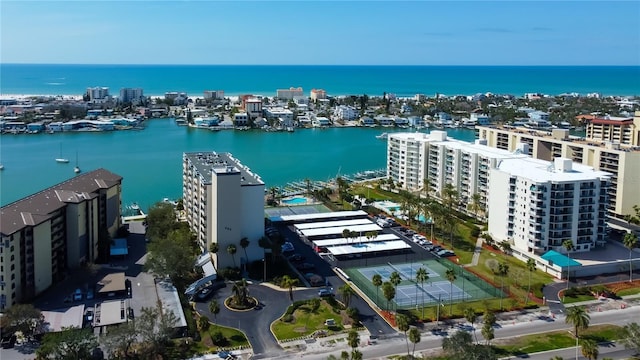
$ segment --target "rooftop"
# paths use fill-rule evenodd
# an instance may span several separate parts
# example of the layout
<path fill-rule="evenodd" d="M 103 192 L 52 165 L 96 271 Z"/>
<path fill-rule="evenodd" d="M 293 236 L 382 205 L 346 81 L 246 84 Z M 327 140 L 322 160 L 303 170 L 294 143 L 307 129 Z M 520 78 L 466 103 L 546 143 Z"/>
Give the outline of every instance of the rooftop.
<path fill-rule="evenodd" d="M 165 281 L 162 281 L 158 283 L 157 282 L 156 286 L 158 297 L 162 305 L 163 312 L 169 311 L 173 312 L 176 317 L 177 321 L 174 327 L 186 327 L 187 325 L 185 317 L 176 288 L 170 283 Z"/>
<path fill-rule="evenodd" d="M 4 206 L 0 210 L 0 234 L 9 235 L 27 226 L 35 226 L 51 218 L 53 212 L 62 208 L 68 203 L 79 203 L 88 199 L 92 199 L 97 196 L 96 191 L 109 188 L 121 182 L 122 177 L 102 168 L 73 177 L 68 180 Z"/>
<path fill-rule="evenodd" d="M 203 152 L 191 152 L 189 153 L 184 153 L 184 158 L 188 159 L 191 164 L 195 167 L 197 172 L 204 178 L 204 183 L 211 184 L 211 176 L 208 175 L 212 172 L 219 174 L 241 173 L 241 186 L 265 185 L 259 175 L 252 172 L 248 167 L 241 164 L 239 160 L 235 158 L 229 153 Z"/>
<path fill-rule="evenodd" d="M 573 162 L 568 169 L 564 171 L 553 163 L 548 161 L 526 157 L 518 159 L 505 159 L 501 160 L 497 167 L 500 170 L 509 173 L 513 175 L 527 178 L 537 182 L 558 182 L 583 181 L 596 179 L 610 176 L 611 174 L 601 171 L 595 171 L 592 167 Z"/>

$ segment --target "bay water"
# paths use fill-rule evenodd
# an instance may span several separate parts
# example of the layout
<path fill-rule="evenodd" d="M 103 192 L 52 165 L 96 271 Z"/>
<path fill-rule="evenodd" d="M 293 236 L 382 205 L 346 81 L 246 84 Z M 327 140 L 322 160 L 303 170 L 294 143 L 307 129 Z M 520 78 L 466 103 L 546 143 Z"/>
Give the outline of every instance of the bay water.
<path fill-rule="evenodd" d="M 383 132 L 398 131 L 379 128 L 353 128 L 299 129 L 294 132 L 265 132 L 260 130 L 242 131 L 226 130 L 214 131 L 177 126 L 173 119 L 152 119 L 146 121 L 146 129 L 105 132 L 79 132 L 73 133 L 0 135 L 0 161 L 4 166 L 4 170 L 0 171 L 0 204 L 4 205 L 75 176 L 73 169 L 77 158 L 79 167 L 85 172 L 99 168 L 104 168 L 123 176 L 123 205 L 136 202 L 144 209 L 164 198 L 176 199 L 182 197 L 182 156 L 183 152 L 204 151 L 230 152 L 254 172 L 261 176 L 267 188 L 305 179 L 324 181 L 334 178 L 339 174 L 353 174 L 367 170 L 385 169 L 387 141 L 375 138 Z M 448 129 L 448 136 L 465 141 L 474 141 L 476 131 L 464 129 Z M 54 160 L 61 155 L 71 161 L 67 164 L 61 164 Z"/>

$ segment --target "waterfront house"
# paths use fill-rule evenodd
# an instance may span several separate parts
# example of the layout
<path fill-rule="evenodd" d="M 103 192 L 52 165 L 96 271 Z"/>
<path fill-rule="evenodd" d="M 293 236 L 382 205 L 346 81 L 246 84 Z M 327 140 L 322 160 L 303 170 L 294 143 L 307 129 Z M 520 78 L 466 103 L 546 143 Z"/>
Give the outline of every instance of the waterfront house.
<path fill-rule="evenodd" d="M 331 122 L 328 118 L 324 117 L 316 117 L 312 122 L 313 127 L 324 127 L 331 126 Z"/>
<path fill-rule="evenodd" d="M 194 118 L 194 121 L 195 127 L 202 128 L 208 128 L 219 125 L 219 117 L 215 116 L 211 116 L 213 117 L 200 117 Z"/>
<path fill-rule="evenodd" d="M 377 125 L 374 119 L 370 117 L 366 116 L 361 118 L 360 119 L 360 125 L 363 126 L 370 127 L 374 127 Z"/>
<path fill-rule="evenodd" d="M 425 122 L 424 121 L 421 117 L 417 116 L 411 116 L 407 118 L 410 127 L 423 127 L 425 126 Z"/>
<path fill-rule="evenodd" d="M 333 114 L 334 118 L 339 120 L 348 121 L 356 120 L 359 115 L 358 111 L 353 107 L 344 105 L 340 105 L 336 107 L 335 108 Z"/>
<path fill-rule="evenodd" d="M 395 126 L 400 127 L 408 127 L 409 123 L 409 121 L 407 118 L 401 117 L 393 117 L 393 119 Z"/>
<path fill-rule="evenodd" d="M 45 130 L 45 126 L 43 123 L 39 122 L 33 122 L 35 123 L 31 123 L 27 124 L 27 132 L 32 133 L 37 133 L 41 132 Z"/>
<path fill-rule="evenodd" d="M 274 107 L 266 107 L 264 110 L 264 114 L 266 118 L 271 119 L 282 119 L 285 121 L 290 122 L 288 121 L 293 121 L 293 113 L 291 110 L 281 107 L 278 106 Z"/>
<path fill-rule="evenodd" d="M 379 115 L 374 118 L 377 123 L 381 126 L 386 127 L 393 127 L 395 124 L 393 119 L 389 117 L 383 115 Z"/>
<path fill-rule="evenodd" d="M 238 113 L 234 114 L 234 117 L 233 121 L 235 126 L 248 126 L 249 122 L 248 114 L 245 112 L 240 112 L 242 113 Z"/>

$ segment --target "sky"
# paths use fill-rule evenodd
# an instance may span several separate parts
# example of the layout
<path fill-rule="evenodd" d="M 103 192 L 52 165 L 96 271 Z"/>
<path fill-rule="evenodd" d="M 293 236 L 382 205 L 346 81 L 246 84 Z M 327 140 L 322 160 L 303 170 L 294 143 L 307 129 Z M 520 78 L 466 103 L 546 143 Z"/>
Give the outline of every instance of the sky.
<path fill-rule="evenodd" d="M 350 65 L 640 65 L 640 1 L 437 1 L 182 1 L 178 0 L 134 1 L 56 1 L 0 0 L 0 63 L 90 64 L 129 64 Z"/>

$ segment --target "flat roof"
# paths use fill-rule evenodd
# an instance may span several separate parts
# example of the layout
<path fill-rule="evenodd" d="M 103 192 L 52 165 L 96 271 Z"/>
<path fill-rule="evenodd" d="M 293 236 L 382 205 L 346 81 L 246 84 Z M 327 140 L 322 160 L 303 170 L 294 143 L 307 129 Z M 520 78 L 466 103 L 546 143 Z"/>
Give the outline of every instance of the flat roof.
<path fill-rule="evenodd" d="M 62 331 L 62 328 L 67 327 L 73 327 L 82 328 L 85 305 L 78 305 L 73 307 L 56 310 L 43 311 L 41 312 L 45 320 L 46 327 L 47 327 L 46 331 L 55 332 Z"/>
<path fill-rule="evenodd" d="M 10 235 L 27 226 L 35 226 L 51 218 L 52 213 L 66 206 L 67 203 L 80 203 L 88 199 L 92 199 L 97 196 L 97 192 L 102 189 L 106 189 L 122 182 L 122 177 L 105 169 L 98 169 L 93 171 L 78 175 L 70 179 L 6 205 L 0 209 L 0 233 L 4 235 Z"/>
<path fill-rule="evenodd" d="M 537 182 L 560 182 L 579 181 L 598 180 L 602 178 L 611 176 L 611 174 L 603 171 L 594 170 L 592 167 L 571 161 L 571 168 L 567 171 L 563 171 L 555 169 L 554 162 L 531 158 L 530 157 L 517 159 L 502 159 L 496 169 L 506 172 L 513 175 L 527 178 Z"/>
<path fill-rule="evenodd" d="M 573 267 L 583 265 L 581 263 L 562 254 L 553 250 L 550 250 L 540 257 L 548 262 L 552 265 L 557 265 L 563 268 L 568 267 Z"/>
<path fill-rule="evenodd" d="M 352 219 L 350 220 L 342 220 L 321 222 L 303 223 L 294 225 L 295 228 L 299 230 L 304 230 L 318 228 L 322 228 L 342 226 L 359 225 L 369 224 L 374 223 L 368 219 Z"/>
<path fill-rule="evenodd" d="M 235 174 L 239 173 L 241 177 L 241 186 L 264 185 L 259 175 L 255 174 L 247 167 L 229 153 L 205 152 L 186 152 L 182 155 L 187 158 L 204 180 L 204 183 L 211 184 L 211 173 L 214 172 L 217 174 Z"/>
<path fill-rule="evenodd" d="M 411 247 L 405 241 L 401 240 L 396 240 L 394 241 L 382 242 L 378 242 L 358 244 L 338 246 L 329 247 L 328 251 L 335 256 L 336 255 L 362 254 L 363 253 L 373 253 L 385 251 L 389 251 L 407 249 Z"/>
<path fill-rule="evenodd" d="M 113 239 L 113 242 L 110 248 L 110 255 L 113 256 L 124 255 L 128 255 L 128 246 L 127 239 L 125 238 L 115 238 L 117 239 Z"/>
<path fill-rule="evenodd" d="M 335 219 L 353 217 L 361 216 L 364 217 L 368 216 L 367 212 L 360 210 L 350 211 L 328 212 L 323 213 L 303 214 L 288 215 L 276 216 L 270 217 L 270 220 L 275 222 L 278 221 L 290 221 L 294 222 L 299 221 L 307 221 L 314 220 L 329 219 L 333 218 Z"/>
<path fill-rule="evenodd" d="M 393 234 L 379 234 L 376 238 L 372 239 L 368 239 L 364 236 L 356 238 L 355 240 L 344 238 L 330 239 L 326 239 L 312 241 L 314 245 L 320 247 L 329 247 L 333 246 L 350 244 L 367 243 L 386 241 L 395 240 L 400 240 L 397 236 Z"/>
<path fill-rule="evenodd" d="M 159 301 L 161 302 L 163 312 L 171 311 L 177 317 L 177 322 L 174 327 L 186 327 L 187 325 L 185 316 L 182 308 L 177 290 L 174 285 L 166 281 L 162 281 L 158 283 L 157 282 L 156 287 Z"/>
<path fill-rule="evenodd" d="M 102 286 L 98 293 L 106 293 L 113 292 L 122 291 L 126 290 L 125 279 L 125 272 L 120 272 L 118 273 L 113 273 L 105 275 L 97 284 Z"/>
<path fill-rule="evenodd" d="M 128 305 L 126 300 L 115 300 L 111 301 L 107 301 L 100 303 L 96 305 L 96 310 L 94 314 L 94 323 L 96 327 L 100 326 L 104 326 L 118 324 L 123 323 L 127 321 L 127 311 Z"/>
<path fill-rule="evenodd" d="M 321 236 L 326 235 L 326 236 L 342 234 L 345 229 L 348 229 L 349 231 L 362 232 L 375 231 L 379 231 L 383 229 L 376 224 L 370 223 L 372 224 L 363 225 L 343 226 L 327 228 L 311 229 L 301 231 L 302 235 L 308 237 Z"/>

